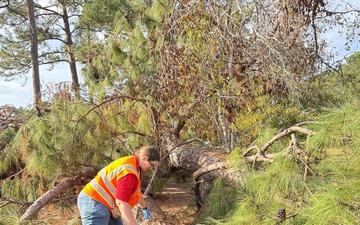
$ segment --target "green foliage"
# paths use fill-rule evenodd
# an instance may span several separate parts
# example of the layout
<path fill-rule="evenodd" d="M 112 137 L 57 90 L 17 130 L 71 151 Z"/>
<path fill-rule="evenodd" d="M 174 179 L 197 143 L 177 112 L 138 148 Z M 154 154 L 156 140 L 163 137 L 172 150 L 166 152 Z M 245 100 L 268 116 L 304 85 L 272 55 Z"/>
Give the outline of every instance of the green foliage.
<path fill-rule="evenodd" d="M 311 78 L 307 84 L 301 94 L 300 100 L 305 109 L 309 111 L 312 110 L 321 111 L 321 107 L 333 107 L 336 105 L 340 105 L 346 102 L 350 102 L 354 100 L 359 100 L 359 90 L 360 68 L 359 70 L 360 55 L 357 51 L 356 53 L 350 56 L 346 59 L 346 63 L 342 65 L 334 71 L 332 70 L 323 72 Z"/>
<path fill-rule="evenodd" d="M 245 149 L 238 148 L 236 149 L 235 149 L 228 155 L 227 159 L 229 166 L 235 170 L 233 171 L 240 171 L 239 174 L 240 174 L 243 169 L 247 170 L 249 168 L 245 165 L 247 165 L 241 153 L 245 151 Z"/>
<path fill-rule="evenodd" d="M 18 215 L 18 210 L 17 206 L 11 205 L 13 204 L 9 204 L 5 206 L 0 208 L 0 225 L 9 225 L 7 224 L 16 225 L 20 225 L 20 221 Z"/>
<path fill-rule="evenodd" d="M 151 7 L 147 8 L 145 12 L 146 16 L 147 16 L 155 21 L 160 22 L 165 18 L 167 12 L 171 6 L 171 4 L 169 1 L 159 0 L 153 0 L 152 3 Z"/>
<path fill-rule="evenodd" d="M 311 136 L 307 141 L 307 151 L 320 156 L 325 154 L 324 149 L 327 148 L 341 148 L 344 144 L 348 145 L 353 143 L 353 141 L 359 142 L 358 138 L 356 134 L 359 130 L 360 124 L 357 119 L 359 115 L 359 110 L 358 103 L 354 102 L 343 103 L 343 106 L 336 108 L 331 108 L 323 109 L 324 113 L 317 117 L 317 121 L 323 121 L 323 122 L 311 124 L 309 128 L 317 133 L 317 135 Z"/>
<path fill-rule="evenodd" d="M 275 126 L 275 128 L 266 128 L 263 130 L 261 132 L 254 142 L 257 146 L 262 146 L 279 132 L 277 131 Z M 281 149 L 285 149 L 288 144 L 288 140 L 287 138 L 283 138 L 283 139 L 276 142 L 272 145 L 269 147 L 268 152 L 278 152 L 280 148 Z"/>
<path fill-rule="evenodd" d="M 80 22 L 83 25 L 91 26 L 91 27 L 99 29 L 111 29 L 112 27 L 114 16 L 119 13 L 123 15 L 127 13 L 131 9 L 129 5 L 126 0 L 113 0 L 109 1 L 92 1 L 85 4 L 83 10 Z"/>
<path fill-rule="evenodd" d="M 316 132 L 301 143 L 305 150 L 308 157 L 308 167 L 304 167 L 303 161 L 299 160 L 298 156 L 288 151 L 281 152 L 287 145 L 281 145 L 272 150 L 280 154 L 269 162 L 260 163 L 255 166 L 239 163 L 241 154 L 235 153 L 231 154 L 229 165 L 236 165 L 233 170 L 238 171 L 243 180 L 240 191 L 233 198 L 237 198 L 237 204 L 232 211 L 221 218 L 208 218 L 205 224 L 276 224 L 275 212 L 280 208 L 285 208 L 287 213 L 291 217 L 282 223 L 289 224 L 359 224 L 360 220 L 359 169 L 360 158 L 359 145 L 359 138 L 360 126 L 357 119 L 360 115 L 359 104 L 355 101 L 348 103 L 344 103 L 341 107 L 328 108 L 315 118 L 318 123 L 311 123 L 306 126 Z M 272 135 L 263 134 L 265 140 Z M 262 145 L 261 137 L 256 144 Z M 269 129 L 264 129 L 264 133 Z"/>
<path fill-rule="evenodd" d="M 242 177 L 244 181 L 236 190 L 237 191 L 228 196 L 233 200 L 227 200 L 227 202 L 232 204 L 228 209 L 226 214 L 221 217 L 209 216 L 204 224 L 272 224 L 276 222 L 275 213 L 280 207 L 285 207 L 290 215 L 298 212 L 297 205 L 301 203 L 304 191 L 304 182 L 301 168 L 295 164 L 292 160 L 286 159 L 281 156 L 276 158 L 273 163 L 263 165 L 261 170 L 257 169 L 255 170 L 250 168 L 246 169 L 244 165 L 238 175 Z M 209 198 L 209 206 L 217 205 L 220 200 Z M 223 187 L 222 191 L 230 189 L 232 187 Z M 222 210 L 220 206 L 217 210 Z M 225 194 L 222 198 L 229 195 Z"/>
<path fill-rule="evenodd" d="M 329 224 L 358 224 L 360 220 L 360 209 L 359 181 L 359 177 L 348 180 L 340 180 L 334 181 L 328 184 L 323 185 L 319 191 L 310 199 L 310 201 L 304 208 L 299 216 L 299 220 L 304 224 L 308 225 L 313 224 L 318 224 L 322 225 Z"/>
<path fill-rule="evenodd" d="M 282 157 L 278 157 L 280 158 L 275 158 L 274 162 L 262 169 L 265 171 L 260 170 L 255 173 L 245 181 L 245 189 L 249 196 L 251 196 L 255 203 L 261 205 L 268 201 L 272 202 L 275 199 L 281 200 L 282 199 L 284 200 L 288 198 L 297 198 L 298 194 L 303 192 L 303 180 L 301 168 L 295 164 L 290 160 L 285 159 Z"/>
<path fill-rule="evenodd" d="M 1 174 L 9 169 L 10 165 L 18 165 L 19 161 L 15 159 L 7 158 L 5 153 L 6 151 L 5 149 L 9 148 L 10 145 L 16 134 L 17 130 L 12 127 L 10 127 L 10 128 L 2 130 L 0 133 L 0 161 L 2 162 L 0 165 L 0 174 Z"/>
<path fill-rule="evenodd" d="M 343 74 L 342 79 L 342 83 L 345 85 L 344 89 L 348 92 L 347 94 L 358 100 L 360 100 L 360 90 L 359 92 L 360 87 L 359 82 L 360 84 L 360 52 L 357 52 L 347 58 L 346 60 L 346 64 L 341 67 Z"/>
<path fill-rule="evenodd" d="M 91 98 L 96 97 L 100 101 L 110 94 L 122 92 L 134 98 L 137 94 L 141 95 L 149 92 L 151 82 L 150 76 L 155 73 L 157 56 L 155 46 L 158 42 L 157 40 L 160 36 L 161 21 L 156 21 L 152 16 L 159 18 L 165 13 L 164 9 L 155 13 L 150 15 L 146 12 L 163 7 L 167 4 L 159 5 L 159 1 L 152 1 L 151 7 L 147 7 L 142 1 L 128 1 L 112 1 L 108 2 L 98 1 L 93 1 L 84 5 L 84 14 L 81 20 L 81 24 L 86 24 L 88 29 L 84 32 L 78 40 L 78 52 L 79 56 L 86 64 L 83 70 Z M 103 33 L 99 35 L 98 28 L 105 31 L 105 38 L 101 39 Z M 100 9 L 101 13 L 90 13 L 95 9 Z"/>
<path fill-rule="evenodd" d="M 28 178 L 22 177 L 14 177 L 14 179 L 7 179 L 2 183 L 1 188 L 2 197 L 6 199 L 12 199 L 12 198 L 25 200 L 27 202 L 34 202 L 40 195 L 39 190 L 38 192 L 39 178 L 37 177 Z"/>
<path fill-rule="evenodd" d="M 288 128 L 293 125 L 306 118 L 307 120 L 311 119 L 312 115 L 303 112 L 298 106 L 290 104 L 284 101 L 276 100 L 272 99 L 268 96 L 261 96 L 251 103 L 253 105 L 248 105 L 247 109 L 236 115 L 234 124 L 233 129 L 237 128 L 241 132 L 243 137 L 243 141 L 246 141 L 243 146 L 249 146 L 255 139 L 259 146 L 269 140 L 273 136 L 281 130 Z"/>
<path fill-rule="evenodd" d="M 18 150 L 22 154 L 22 159 L 26 162 L 30 173 L 34 175 L 43 176 L 48 179 L 54 179 L 62 175 L 66 171 L 73 171 L 79 164 L 83 160 L 81 152 L 86 152 L 85 145 L 79 143 L 84 142 L 83 135 L 76 135 L 76 131 L 86 134 L 85 130 L 81 130 L 82 127 L 88 130 L 86 126 L 77 126 L 77 123 L 71 121 L 76 119 L 81 116 L 82 113 L 85 113 L 88 107 L 68 107 L 63 102 L 59 102 L 53 106 L 52 113 L 47 114 L 41 118 L 33 117 L 28 121 L 26 125 L 22 126 L 17 135 L 13 148 Z M 95 157 L 97 156 L 96 151 L 93 151 Z M 73 118 L 68 118 L 70 114 Z"/>
<path fill-rule="evenodd" d="M 233 197 L 236 196 L 239 191 L 237 187 L 230 186 L 224 181 L 220 179 L 219 179 L 214 182 L 214 183 L 210 193 L 206 200 L 204 207 L 206 211 L 202 213 L 203 218 L 204 217 L 210 217 L 216 219 L 220 219 L 224 217 L 228 212 L 232 210 L 235 205 L 237 200 L 238 199 Z"/>

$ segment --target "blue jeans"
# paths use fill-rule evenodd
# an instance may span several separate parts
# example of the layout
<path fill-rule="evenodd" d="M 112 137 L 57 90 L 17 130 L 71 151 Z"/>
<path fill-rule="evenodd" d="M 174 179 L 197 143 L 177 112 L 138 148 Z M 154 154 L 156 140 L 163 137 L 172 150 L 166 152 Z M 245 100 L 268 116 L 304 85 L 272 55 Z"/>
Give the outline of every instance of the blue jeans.
<path fill-rule="evenodd" d="M 116 219 L 112 217 L 109 207 L 108 209 L 104 204 L 93 199 L 87 195 L 82 192 L 80 192 L 78 196 L 78 200 L 77 202 L 81 217 L 82 225 L 123 225 L 121 218 L 121 217 L 116 218 Z"/>

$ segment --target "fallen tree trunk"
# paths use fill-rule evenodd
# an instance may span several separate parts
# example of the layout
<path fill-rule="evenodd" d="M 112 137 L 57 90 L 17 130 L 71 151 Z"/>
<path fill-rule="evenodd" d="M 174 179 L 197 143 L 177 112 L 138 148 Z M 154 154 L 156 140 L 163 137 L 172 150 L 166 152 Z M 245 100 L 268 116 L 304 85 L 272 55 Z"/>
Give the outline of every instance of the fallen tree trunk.
<path fill-rule="evenodd" d="M 83 167 L 76 176 L 63 178 L 52 188 L 34 202 L 25 212 L 21 217 L 20 220 L 21 221 L 31 220 L 38 212 L 44 206 L 52 201 L 67 189 L 67 188 L 72 187 L 79 185 L 80 186 L 84 184 L 88 179 L 91 179 L 96 175 L 97 171 L 95 168 L 91 167 Z"/>
<path fill-rule="evenodd" d="M 69 187 L 80 184 L 84 181 L 83 180 L 80 176 L 75 176 L 75 177 L 64 180 L 57 185 L 53 188 L 48 191 L 42 196 L 35 201 L 26 211 L 21 217 L 20 220 L 21 221 L 29 220 L 33 218 L 41 208 L 50 202 L 59 195 L 63 192 Z"/>

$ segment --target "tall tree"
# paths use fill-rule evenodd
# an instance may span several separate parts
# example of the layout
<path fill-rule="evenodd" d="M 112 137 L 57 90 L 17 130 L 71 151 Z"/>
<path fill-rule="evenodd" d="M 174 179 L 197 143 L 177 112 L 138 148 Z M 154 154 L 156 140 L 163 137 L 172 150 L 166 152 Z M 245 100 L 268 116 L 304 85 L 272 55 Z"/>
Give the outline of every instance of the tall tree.
<path fill-rule="evenodd" d="M 39 117 L 41 115 L 40 110 L 41 97 L 40 82 L 39 74 L 38 53 L 38 40 L 36 24 L 34 12 L 33 1 L 31 0 L 27 0 L 26 3 L 27 3 L 28 19 L 29 28 L 30 32 L 31 58 L 33 88 L 35 108 L 36 113 Z"/>

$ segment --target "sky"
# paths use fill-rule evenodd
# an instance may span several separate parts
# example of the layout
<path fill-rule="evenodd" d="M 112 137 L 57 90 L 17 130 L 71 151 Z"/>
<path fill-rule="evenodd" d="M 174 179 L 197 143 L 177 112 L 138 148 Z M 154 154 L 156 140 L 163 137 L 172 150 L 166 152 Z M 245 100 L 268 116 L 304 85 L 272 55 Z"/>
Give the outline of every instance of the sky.
<path fill-rule="evenodd" d="M 0 106 L 4 105 L 8 105 L 16 107 L 22 107 L 26 108 L 28 107 L 32 108 L 33 102 L 32 76 L 31 72 L 27 76 L 27 78 L 19 78 L 15 80 L 7 81 L 2 77 L 0 77 Z M 46 70 L 46 68 L 42 66 L 40 68 L 40 79 L 41 87 L 45 87 L 48 85 L 52 85 L 57 84 L 61 82 L 71 82 L 71 78 L 70 69 L 68 65 L 64 63 L 55 66 L 53 70 L 51 71 Z M 80 74 L 79 76 L 80 83 L 82 80 Z"/>
<path fill-rule="evenodd" d="M 31 108 L 33 103 L 33 98 L 32 83 L 31 72 L 27 75 L 27 79 L 21 78 L 14 80 L 9 81 L 5 81 L 6 78 L 0 77 L 0 106 L 7 105 L 17 107 Z M 347 56 L 357 51 L 360 51 L 360 34 L 359 32 L 355 40 L 351 45 L 351 51 L 347 51 L 343 48 L 346 41 L 344 36 L 339 35 L 337 29 L 332 29 L 327 32 L 322 38 L 326 39 L 329 44 L 329 50 L 332 50 L 338 53 L 340 57 Z M 68 65 L 64 63 L 55 66 L 53 70 L 49 71 L 44 67 L 40 67 L 40 74 L 41 86 L 44 87 L 48 85 L 54 84 L 62 82 L 71 82 L 71 77 L 70 70 Z M 345 1 L 350 2 L 360 9 L 360 0 L 347 0 Z M 81 84 L 82 78 L 79 70 L 79 78 Z"/>

